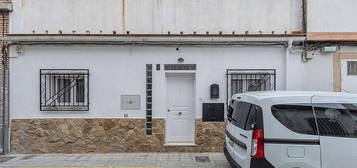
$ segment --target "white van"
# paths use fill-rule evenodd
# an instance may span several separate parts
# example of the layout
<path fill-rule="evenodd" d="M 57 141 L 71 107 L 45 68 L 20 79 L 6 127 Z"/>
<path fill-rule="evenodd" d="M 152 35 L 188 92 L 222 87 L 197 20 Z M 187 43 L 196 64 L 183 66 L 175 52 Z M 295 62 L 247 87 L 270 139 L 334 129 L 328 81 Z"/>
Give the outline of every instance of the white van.
<path fill-rule="evenodd" d="M 232 96 L 228 110 L 228 121 L 226 133 L 226 142 L 224 146 L 224 152 L 227 159 L 233 167 L 240 168 L 351 168 L 357 168 L 357 94 L 327 92 L 252 92 Z"/>

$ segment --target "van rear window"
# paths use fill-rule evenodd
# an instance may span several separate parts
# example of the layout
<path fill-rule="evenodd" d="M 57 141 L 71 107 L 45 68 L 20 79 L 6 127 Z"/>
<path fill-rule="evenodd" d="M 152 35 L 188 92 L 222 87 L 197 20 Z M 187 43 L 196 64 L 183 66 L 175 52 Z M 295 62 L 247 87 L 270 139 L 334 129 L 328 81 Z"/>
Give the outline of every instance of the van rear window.
<path fill-rule="evenodd" d="M 275 105 L 271 108 L 273 116 L 282 124 L 287 128 L 297 133 L 313 135 L 317 135 L 317 131 L 316 124 L 314 117 L 312 106 L 310 105 L 298 104 L 300 105 Z"/>
<path fill-rule="evenodd" d="M 357 137 L 357 104 L 314 104 L 314 107 L 316 115 L 317 122 L 319 130 L 319 134 L 323 136 L 327 136 L 350 137 Z"/>
<path fill-rule="evenodd" d="M 245 102 L 239 101 L 240 102 L 235 102 L 232 109 L 232 114 L 227 116 L 231 118 L 230 122 L 240 128 L 246 130 L 259 129 L 263 129 L 263 127 L 262 108 L 256 105 Z"/>
<path fill-rule="evenodd" d="M 245 103 L 247 102 L 238 101 L 234 106 L 234 110 L 232 116 L 234 126 L 235 125 L 239 127 L 240 128 L 245 129 L 245 125 L 250 111 L 251 105 L 250 103 Z"/>

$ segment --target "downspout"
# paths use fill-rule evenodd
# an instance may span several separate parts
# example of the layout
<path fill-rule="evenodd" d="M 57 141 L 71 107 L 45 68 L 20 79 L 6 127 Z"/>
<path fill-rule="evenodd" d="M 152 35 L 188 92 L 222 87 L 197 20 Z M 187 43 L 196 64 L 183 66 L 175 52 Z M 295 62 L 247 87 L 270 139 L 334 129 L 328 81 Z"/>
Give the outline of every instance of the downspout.
<path fill-rule="evenodd" d="M 307 0 L 302 0 L 302 11 L 303 15 L 302 18 L 303 16 L 302 20 L 302 24 L 304 33 L 307 33 Z"/>
<path fill-rule="evenodd" d="M 8 87 L 8 74 L 9 76 L 8 67 L 8 49 L 5 41 L 3 41 L 2 44 L 2 49 L 1 51 L 2 55 L 3 75 L 3 80 L 2 85 L 3 83 L 2 94 L 3 98 L 2 103 L 3 108 L 2 113 L 3 118 L 2 119 L 3 137 L 2 135 L 3 151 L 1 151 L 5 154 L 9 153 L 10 150 L 9 145 L 10 140 L 9 137 L 9 118 L 8 99 L 6 92 Z M 6 19 L 6 15 L 4 11 L 0 11 L 0 12 L 2 16 L 2 37 L 5 37 L 5 32 L 6 30 L 5 25 Z"/>
<path fill-rule="evenodd" d="M 292 38 L 291 40 L 290 38 L 288 41 L 288 44 L 286 48 L 285 59 L 285 90 L 289 90 L 288 84 L 289 82 L 289 64 L 288 66 L 290 59 L 290 52 L 292 48 L 293 42 Z"/>
<path fill-rule="evenodd" d="M 2 48 L 1 52 L 2 54 L 2 60 L 3 70 L 2 87 L 3 85 L 2 92 L 2 106 L 3 108 L 1 114 L 2 112 L 2 122 L 1 120 L 2 124 L 1 128 L 2 127 L 3 128 L 1 137 L 2 145 L 1 143 L 2 149 L 1 153 L 5 153 L 5 134 L 5 107 L 5 88 L 4 90 L 5 82 L 5 60 L 4 62 L 5 54 L 5 42 L 1 42 Z M 2 35 L 0 36 L 4 37 L 5 33 L 4 30 L 5 32 L 4 26 L 5 28 L 4 20 L 5 22 L 5 16 L 3 11 L 0 11 L 2 18 L 1 16 L 2 22 Z"/>
<path fill-rule="evenodd" d="M 3 63 L 4 67 L 3 72 L 3 102 L 4 120 L 5 120 L 4 125 L 4 153 L 6 154 L 10 152 L 10 125 L 9 100 L 10 89 L 9 88 L 9 69 L 8 64 L 9 66 L 8 48 L 7 45 L 5 45 L 4 50 Z"/>

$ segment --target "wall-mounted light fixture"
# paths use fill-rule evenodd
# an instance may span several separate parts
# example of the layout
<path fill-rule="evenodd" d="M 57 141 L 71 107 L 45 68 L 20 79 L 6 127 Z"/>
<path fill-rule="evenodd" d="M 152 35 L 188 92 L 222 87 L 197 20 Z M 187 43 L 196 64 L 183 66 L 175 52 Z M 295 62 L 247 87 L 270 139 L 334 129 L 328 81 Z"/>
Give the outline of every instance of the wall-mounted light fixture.
<path fill-rule="evenodd" d="M 181 57 L 177 59 L 178 63 L 183 63 L 184 62 L 184 58 Z"/>

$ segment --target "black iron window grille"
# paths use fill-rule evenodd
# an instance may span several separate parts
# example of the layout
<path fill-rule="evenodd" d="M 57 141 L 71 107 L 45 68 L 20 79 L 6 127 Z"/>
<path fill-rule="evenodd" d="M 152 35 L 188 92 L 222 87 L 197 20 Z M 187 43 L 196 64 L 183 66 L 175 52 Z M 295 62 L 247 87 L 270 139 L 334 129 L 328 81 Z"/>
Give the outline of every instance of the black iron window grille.
<path fill-rule="evenodd" d="M 276 70 L 274 69 L 228 69 L 227 72 L 227 102 L 231 96 L 235 94 L 240 93 L 255 91 L 267 91 L 276 90 Z"/>
<path fill-rule="evenodd" d="M 40 69 L 40 110 L 43 111 L 89 111 L 89 69 Z"/>

